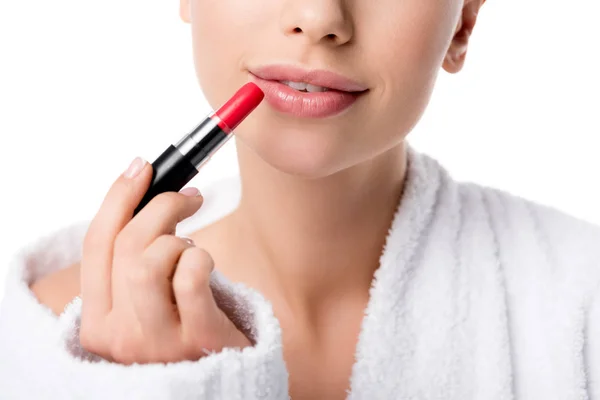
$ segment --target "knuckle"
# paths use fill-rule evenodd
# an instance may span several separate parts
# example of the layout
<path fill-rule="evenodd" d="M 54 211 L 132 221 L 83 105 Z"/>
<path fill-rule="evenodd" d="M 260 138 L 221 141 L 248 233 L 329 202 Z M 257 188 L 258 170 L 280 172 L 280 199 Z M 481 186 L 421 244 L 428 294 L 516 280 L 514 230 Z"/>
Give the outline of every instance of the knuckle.
<path fill-rule="evenodd" d="M 160 280 L 160 274 L 157 268 L 146 267 L 143 265 L 139 265 L 128 268 L 127 277 L 128 281 L 132 286 L 139 287 L 151 286 Z"/>
<path fill-rule="evenodd" d="M 136 246 L 137 238 L 133 235 L 129 234 L 128 235 L 126 231 L 122 231 L 117 234 L 114 244 L 114 248 L 115 254 L 122 254 L 130 252 Z"/>
<path fill-rule="evenodd" d="M 125 363 L 132 363 L 140 360 L 140 356 L 138 342 L 131 335 L 125 334 L 118 334 L 113 336 L 110 345 L 110 354 L 112 358 L 120 362 Z"/>
<path fill-rule="evenodd" d="M 173 281 L 173 288 L 176 293 L 181 296 L 188 297 L 198 295 L 198 293 L 206 287 L 208 283 L 208 277 L 198 271 L 199 272 L 193 273 L 187 272 L 182 274 L 176 275 Z"/>
<path fill-rule="evenodd" d="M 80 329 L 79 336 L 80 344 L 83 348 L 89 352 L 97 354 L 101 354 L 105 351 L 104 344 L 102 341 L 97 329 L 95 329 L 91 324 L 82 322 Z"/>
<path fill-rule="evenodd" d="M 190 251 L 194 252 L 194 256 L 196 257 L 197 261 L 200 266 L 205 267 L 210 270 L 212 267 L 214 263 L 214 261 L 212 257 L 205 249 L 199 248 L 192 248 L 194 249 L 190 249 Z"/>
<path fill-rule="evenodd" d="M 163 273 L 166 267 L 172 267 L 176 261 L 170 261 L 171 265 L 164 265 L 165 259 L 171 259 L 176 260 L 180 257 L 183 250 L 185 250 L 185 243 L 179 238 L 170 234 L 162 234 L 153 241 L 149 247 L 144 250 L 141 256 L 142 259 L 147 268 L 160 270 L 159 273 Z"/>
<path fill-rule="evenodd" d="M 204 267 L 206 266 L 209 267 L 212 265 L 213 261 L 212 256 L 204 249 L 200 247 L 189 248 L 190 255 L 196 263 Z"/>
<path fill-rule="evenodd" d="M 180 239 L 174 235 L 168 234 L 163 234 L 155 239 L 155 243 L 160 249 L 164 251 L 181 250 L 183 246 Z"/>

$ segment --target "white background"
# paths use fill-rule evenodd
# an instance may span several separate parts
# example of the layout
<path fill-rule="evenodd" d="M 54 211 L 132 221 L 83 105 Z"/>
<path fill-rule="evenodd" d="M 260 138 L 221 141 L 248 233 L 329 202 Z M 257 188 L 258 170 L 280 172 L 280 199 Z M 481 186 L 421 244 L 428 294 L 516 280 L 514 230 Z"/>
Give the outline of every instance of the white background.
<path fill-rule="evenodd" d="M 177 1 L 107 0 L 96 2 L 73 0 L 51 1 L 32 0 L 22 1 L 0 1 L 0 235 L 0 298 L 3 292 L 4 277 L 11 255 L 24 244 L 65 224 L 92 217 L 110 184 L 137 154 L 151 161 L 167 146 L 187 132 L 209 111 L 196 82 L 192 60 L 189 26 L 179 21 Z M 600 130 L 600 3 L 596 0 L 489 0 L 482 10 L 469 51 L 466 67 L 458 76 L 442 73 L 431 103 L 421 123 L 409 137 L 414 146 L 438 158 L 457 178 L 495 186 L 600 224 L 600 160 L 597 149 Z M 189 183 L 201 187 L 220 177 L 237 173 L 233 140 Z"/>

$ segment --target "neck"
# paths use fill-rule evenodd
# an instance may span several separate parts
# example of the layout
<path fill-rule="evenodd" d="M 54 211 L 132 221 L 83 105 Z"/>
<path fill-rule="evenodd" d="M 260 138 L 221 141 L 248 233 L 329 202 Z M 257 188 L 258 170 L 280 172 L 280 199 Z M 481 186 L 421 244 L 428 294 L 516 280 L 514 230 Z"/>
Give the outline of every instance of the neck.
<path fill-rule="evenodd" d="M 263 285 L 269 285 L 268 291 L 282 296 L 290 307 L 304 309 L 338 293 L 356 289 L 366 295 L 377 267 L 390 226 L 400 198 L 406 173 L 406 153 L 404 143 L 369 161 L 326 177 L 317 179 L 300 178 L 278 171 L 260 160 L 257 155 L 238 142 L 238 156 L 241 168 L 242 192 L 239 207 L 231 218 L 239 235 L 246 263 L 257 267 L 248 274 L 262 277 Z"/>

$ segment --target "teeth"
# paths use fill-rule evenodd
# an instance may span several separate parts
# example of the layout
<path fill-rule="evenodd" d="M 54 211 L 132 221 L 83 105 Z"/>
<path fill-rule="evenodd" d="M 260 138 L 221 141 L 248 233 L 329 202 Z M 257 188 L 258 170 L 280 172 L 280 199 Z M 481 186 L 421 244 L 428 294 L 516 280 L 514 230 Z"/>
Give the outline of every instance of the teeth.
<path fill-rule="evenodd" d="M 306 83 L 287 81 L 282 81 L 282 83 L 294 89 L 299 91 L 306 90 L 308 85 Z"/>
<path fill-rule="evenodd" d="M 307 84 L 307 91 L 310 92 L 324 92 L 328 90 L 328 89 L 323 87 L 311 85 L 312 84 Z"/>
<path fill-rule="evenodd" d="M 282 81 L 280 82 L 294 89 L 299 91 L 314 92 L 323 92 L 328 91 L 328 89 L 324 87 L 317 86 L 301 82 L 286 81 Z"/>

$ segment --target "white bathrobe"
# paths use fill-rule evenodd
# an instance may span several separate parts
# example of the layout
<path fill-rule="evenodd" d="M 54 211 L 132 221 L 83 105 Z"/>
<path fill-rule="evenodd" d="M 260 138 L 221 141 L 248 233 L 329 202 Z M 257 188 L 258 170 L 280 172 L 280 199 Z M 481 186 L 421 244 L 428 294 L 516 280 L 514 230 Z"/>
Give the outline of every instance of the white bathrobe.
<path fill-rule="evenodd" d="M 454 180 L 444 168 L 428 156 L 409 147 L 409 170 L 404 194 L 394 218 L 371 289 L 357 349 L 348 392 L 349 400 L 433 399 L 456 400 L 549 400 L 600 399 L 600 227 L 501 191 Z M 30 282 L 78 260 L 86 226 L 84 222 L 35 241 L 13 261 L 0 313 L 0 399 L 288 399 L 288 375 L 282 355 L 281 331 L 268 300 L 240 283 L 232 284 L 216 272 L 213 278 L 246 304 L 257 345 L 243 350 L 227 349 L 193 362 L 125 366 L 98 359 L 82 350 L 77 339 L 81 301 L 77 297 L 58 318 L 38 303 L 27 287 Z M 181 224 L 177 233 L 186 234 L 232 211 L 239 199 L 239 181 L 232 180 L 205 191 L 205 206 L 193 217 Z"/>

